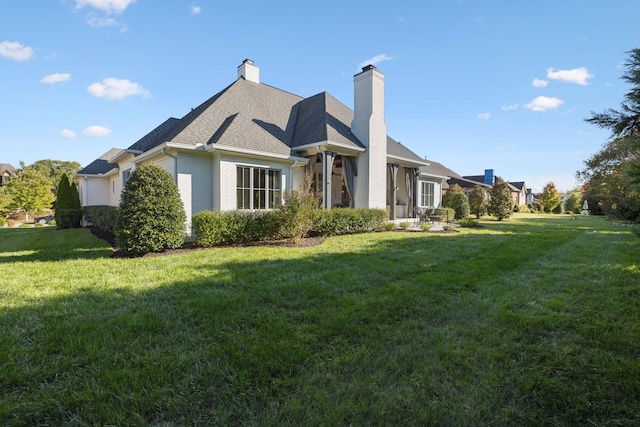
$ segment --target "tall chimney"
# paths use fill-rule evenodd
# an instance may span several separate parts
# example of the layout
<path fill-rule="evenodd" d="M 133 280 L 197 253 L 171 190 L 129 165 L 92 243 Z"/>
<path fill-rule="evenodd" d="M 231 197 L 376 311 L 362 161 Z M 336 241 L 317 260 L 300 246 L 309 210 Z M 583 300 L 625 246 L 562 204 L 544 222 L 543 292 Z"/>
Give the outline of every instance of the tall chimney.
<path fill-rule="evenodd" d="M 253 61 L 249 59 L 245 59 L 242 64 L 238 68 L 238 78 L 243 78 L 248 81 L 258 84 L 260 83 L 259 78 L 259 67 L 255 66 Z"/>
<path fill-rule="evenodd" d="M 355 207 L 364 207 L 386 209 L 386 182 L 387 133 L 384 112 L 384 84 L 385 76 L 372 65 L 363 66 L 362 72 L 354 76 L 354 118 L 351 125 L 351 132 L 365 145 L 366 151 L 358 157 L 358 174 L 355 183 Z"/>

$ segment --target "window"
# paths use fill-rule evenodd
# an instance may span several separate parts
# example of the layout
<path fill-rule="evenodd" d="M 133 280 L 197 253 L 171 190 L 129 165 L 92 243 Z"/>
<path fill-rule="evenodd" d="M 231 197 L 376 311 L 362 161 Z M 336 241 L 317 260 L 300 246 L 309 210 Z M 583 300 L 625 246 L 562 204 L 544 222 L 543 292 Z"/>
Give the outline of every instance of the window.
<path fill-rule="evenodd" d="M 429 207 L 434 207 L 434 191 L 435 187 L 434 183 L 430 182 L 420 181 L 420 206 Z"/>
<path fill-rule="evenodd" d="M 280 205 L 281 199 L 281 171 L 278 170 L 239 166 L 237 169 L 237 209 L 269 209 Z"/>
<path fill-rule="evenodd" d="M 131 169 L 129 169 L 122 172 L 122 184 L 123 186 L 127 183 L 131 176 Z"/>

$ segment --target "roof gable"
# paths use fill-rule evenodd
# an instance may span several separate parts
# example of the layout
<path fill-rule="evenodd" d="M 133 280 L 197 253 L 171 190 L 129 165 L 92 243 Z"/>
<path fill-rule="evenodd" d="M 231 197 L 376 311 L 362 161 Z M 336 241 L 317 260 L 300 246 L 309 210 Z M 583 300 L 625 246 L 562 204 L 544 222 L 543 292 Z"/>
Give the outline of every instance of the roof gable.
<path fill-rule="evenodd" d="M 171 142 L 194 145 L 211 143 L 212 137 L 230 117 L 239 114 L 254 122 L 283 143 L 289 146 L 293 132 L 295 114 L 291 114 L 294 107 L 302 98 L 263 84 L 256 84 L 240 78 L 224 90 L 207 101 L 182 119 L 184 123 L 176 134 L 172 135 Z"/>
<path fill-rule="evenodd" d="M 348 146 L 363 148 L 364 146 L 351 132 L 350 125 L 353 119 L 353 112 L 327 92 L 323 92 L 305 99 L 298 103 L 295 124 L 294 137 L 291 143 L 292 148 L 324 141 L 333 141 Z"/>
<path fill-rule="evenodd" d="M 112 148 L 101 156 L 79 171 L 76 175 L 99 175 L 104 174 L 118 167 L 117 165 L 108 162 L 108 160 L 117 154 L 122 151 L 122 149 Z"/>
<path fill-rule="evenodd" d="M 226 119 L 208 143 L 217 145 L 276 154 L 289 155 L 291 151 L 289 147 L 261 127 L 253 121 L 240 114 L 235 114 Z"/>

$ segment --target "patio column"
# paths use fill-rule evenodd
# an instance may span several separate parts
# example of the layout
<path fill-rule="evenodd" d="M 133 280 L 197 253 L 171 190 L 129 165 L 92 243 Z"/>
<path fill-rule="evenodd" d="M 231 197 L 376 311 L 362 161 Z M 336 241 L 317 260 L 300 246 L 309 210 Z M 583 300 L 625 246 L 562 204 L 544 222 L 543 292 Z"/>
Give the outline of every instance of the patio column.
<path fill-rule="evenodd" d="M 390 172 L 391 184 L 391 193 L 390 210 L 389 215 L 391 220 L 395 220 L 396 218 L 397 189 L 397 173 L 399 168 L 399 164 L 387 164 Z"/>
<path fill-rule="evenodd" d="M 329 151 L 325 151 L 323 154 L 323 191 L 324 209 L 331 209 L 332 203 L 331 191 L 332 189 L 332 175 L 333 165 L 336 155 L 336 153 Z"/>
<path fill-rule="evenodd" d="M 419 196 L 419 183 L 420 169 L 418 168 L 414 168 L 414 200 L 414 208 L 417 207 L 418 206 Z M 414 216 L 417 216 L 417 213 L 415 209 L 414 210 Z"/>

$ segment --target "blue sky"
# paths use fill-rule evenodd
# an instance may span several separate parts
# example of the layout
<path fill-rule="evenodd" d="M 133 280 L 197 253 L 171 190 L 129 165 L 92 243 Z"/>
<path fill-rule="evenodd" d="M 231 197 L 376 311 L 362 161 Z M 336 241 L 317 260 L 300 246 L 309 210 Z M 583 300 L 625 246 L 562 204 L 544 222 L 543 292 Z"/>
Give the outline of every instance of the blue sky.
<path fill-rule="evenodd" d="M 545 0 L 529 1 L 493 0 L 381 1 L 371 0 L 307 2 L 252 0 L 193 1 L 109 0 L 0 0 L 0 163 L 29 164 L 42 159 L 72 160 L 86 165 L 112 147 L 126 148 L 169 117 L 180 117 L 235 80 L 237 67 L 247 57 L 260 67 L 260 81 L 305 97 L 325 90 L 352 108 L 353 104 L 353 77 L 365 63 L 372 63 L 386 75 L 386 115 L 388 134 L 420 155 L 439 162 L 463 175 L 478 175 L 488 168 L 508 181 L 524 181 L 537 192 L 550 180 L 562 191 L 576 186 L 575 171 L 609 139 L 609 133 L 583 122 L 592 113 L 618 107 L 629 88 L 620 79 L 627 51 L 640 46 L 640 2 L 633 0 Z"/>

